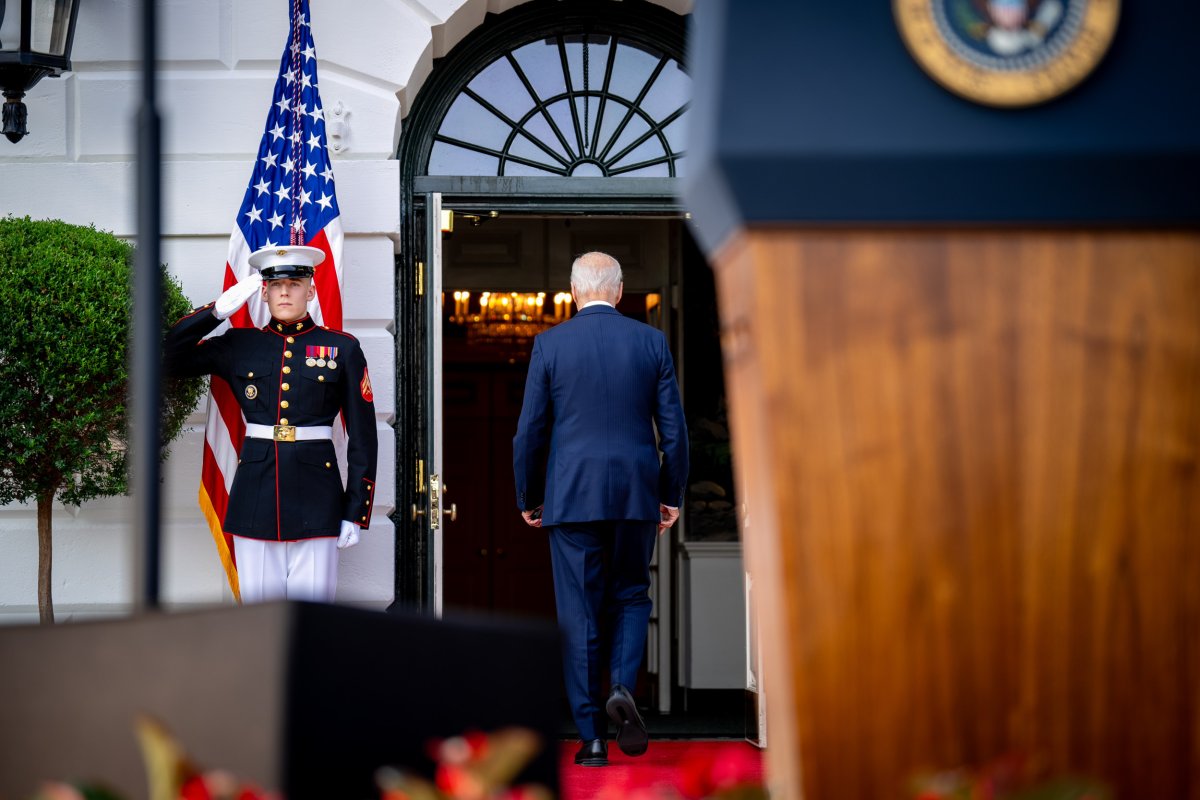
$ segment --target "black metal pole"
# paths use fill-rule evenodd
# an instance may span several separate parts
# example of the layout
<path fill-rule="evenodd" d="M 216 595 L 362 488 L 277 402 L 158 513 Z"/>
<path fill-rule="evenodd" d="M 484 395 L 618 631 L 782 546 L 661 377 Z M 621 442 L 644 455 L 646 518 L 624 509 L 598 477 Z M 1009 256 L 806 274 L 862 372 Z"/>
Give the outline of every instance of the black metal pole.
<path fill-rule="evenodd" d="M 136 609 L 142 612 L 159 608 L 161 537 L 160 435 L 161 369 L 161 315 L 162 293 L 160 273 L 160 217 L 161 167 L 160 121 L 156 105 L 156 0 L 142 0 L 141 29 L 142 51 L 142 102 L 137 115 L 138 143 L 137 183 L 137 254 L 133 277 L 133 318 L 130 347 L 131 439 L 132 450 L 131 471 L 134 508 Z"/>

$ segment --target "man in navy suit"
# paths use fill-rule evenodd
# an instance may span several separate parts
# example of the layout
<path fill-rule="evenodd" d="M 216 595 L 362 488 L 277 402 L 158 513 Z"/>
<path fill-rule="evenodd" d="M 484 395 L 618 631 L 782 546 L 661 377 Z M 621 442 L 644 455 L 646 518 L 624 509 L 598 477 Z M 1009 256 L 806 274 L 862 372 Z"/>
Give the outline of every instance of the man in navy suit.
<path fill-rule="evenodd" d="M 579 310 L 574 318 L 535 337 L 521 413 L 514 441 L 514 468 L 518 507 L 528 525 L 548 529 L 558 618 L 563 634 L 564 677 L 572 713 L 582 741 L 575 763 L 586 766 L 607 766 L 607 715 L 617 723 L 617 745 L 628 755 L 642 755 L 648 746 L 648 734 L 630 693 L 643 657 L 651 608 L 649 567 L 657 537 L 678 519 L 688 468 L 688 437 L 671 355 L 663 332 L 627 317 L 615 310 L 623 290 L 621 266 L 607 254 L 592 252 L 575 259 L 571 275 L 572 294 Z M 602 703 L 602 652 L 608 651 L 611 693 Z M 601 641 L 602 619 L 607 622 L 607 641 Z"/>

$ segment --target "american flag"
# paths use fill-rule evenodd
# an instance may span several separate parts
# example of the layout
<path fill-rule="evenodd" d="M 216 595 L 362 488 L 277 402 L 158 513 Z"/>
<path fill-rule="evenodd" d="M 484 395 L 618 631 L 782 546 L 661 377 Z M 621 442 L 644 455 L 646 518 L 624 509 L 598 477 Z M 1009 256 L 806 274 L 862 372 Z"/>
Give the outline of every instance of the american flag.
<path fill-rule="evenodd" d="M 308 309 L 315 322 L 339 330 L 342 325 L 342 232 L 317 78 L 317 62 L 311 29 L 308 0 L 291 0 L 290 29 L 256 161 L 233 227 L 222 286 L 229 288 L 250 273 L 248 258 L 253 251 L 269 245 L 303 244 L 324 250 L 325 259 L 315 272 L 316 298 Z M 246 426 L 237 401 L 227 383 L 213 376 L 209 400 L 199 500 L 234 595 L 241 602 L 231 537 L 224 533 L 222 524 Z M 270 311 L 257 295 L 228 321 L 234 327 L 261 327 L 267 323 Z M 214 335 L 225 331 L 224 324 Z"/>

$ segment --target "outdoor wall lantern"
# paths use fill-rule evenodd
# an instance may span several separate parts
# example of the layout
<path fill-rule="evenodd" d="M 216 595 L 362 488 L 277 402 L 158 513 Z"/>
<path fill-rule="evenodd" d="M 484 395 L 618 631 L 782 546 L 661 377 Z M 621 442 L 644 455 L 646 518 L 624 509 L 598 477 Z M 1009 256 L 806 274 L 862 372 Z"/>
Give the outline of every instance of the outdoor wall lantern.
<path fill-rule="evenodd" d="M 0 82 L 5 100 L 3 108 L 3 133 L 14 144 L 26 135 L 27 109 L 21 98 L 44 76 L 56 77 L 70 68 L 70 54 L 74 33 L 79 0 L 0 0 Z"/>

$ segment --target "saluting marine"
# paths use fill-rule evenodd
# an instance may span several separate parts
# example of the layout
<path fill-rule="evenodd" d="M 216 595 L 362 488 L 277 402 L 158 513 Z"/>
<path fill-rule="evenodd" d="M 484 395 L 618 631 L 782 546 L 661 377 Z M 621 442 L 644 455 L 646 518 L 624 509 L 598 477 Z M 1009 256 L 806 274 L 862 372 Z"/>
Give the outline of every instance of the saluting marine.
<path fill-rule="evenodd" d="M 360 529 L 369 527 L 374 490 L 377 448 L 372 388 L 364 355 L 356 337 L 315 324 L 306 310 L 315 293 L 311 277 L 325 255 L 318 247 L 290 246 L 262 248 L 251 255 L 248 263 L 257 270 L 210 303 L 181 319 L 169 330 L 165 345 L 166 370 L 172 375 L 193 376 L 211 374 L 226 380 L 236 397 L 247 427 L 222 529 L 233 536 L 241 596 L 245 603 L 280 598 L 332 601 L 336 587 L 338 550 L 357 544 Z M 203 339 L 258 292 L 272 315 L 263 328 L 233 328 L 217 336 Z M 342 484 L 332 439 L 334 423 L 340 410 L 347 429 L 347 484 Z"/>

